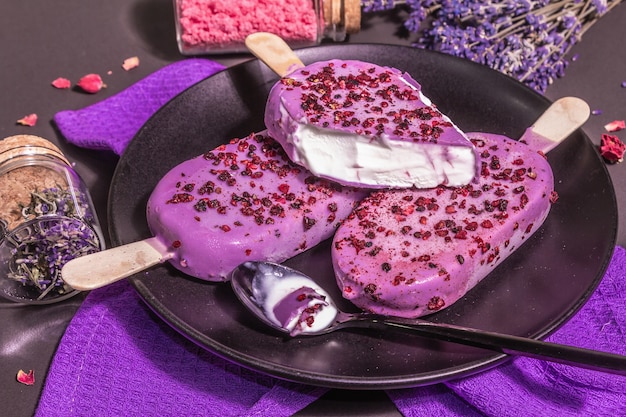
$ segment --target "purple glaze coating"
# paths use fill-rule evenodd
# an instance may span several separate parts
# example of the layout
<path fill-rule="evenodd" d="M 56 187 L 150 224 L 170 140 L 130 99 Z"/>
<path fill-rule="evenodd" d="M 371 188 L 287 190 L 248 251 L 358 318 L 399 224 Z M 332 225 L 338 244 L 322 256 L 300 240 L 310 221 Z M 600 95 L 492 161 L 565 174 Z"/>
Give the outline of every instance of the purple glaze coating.
<path fill-rule="evenodd" d="M 269 134 L 281 144 L 291 159 L 297 163 L 299 159 L 296 149 L 291 142 L 299 139 L 292 137 L 299 124 L 308 124 L 323 129 L 329 129 L 376 138 L 385 137 L 388 141 L 418 143 L 424 147 L 438 146 L 472 148 L 471 142 L 431 103 L 422 101 L 421 85 L 408 74 L 393 68 L 383 67 L 370 63 L 351 60 L 331 60 L 317 62 L 293 71 L 274 85 L 270 92 L 266 107 L 265 122 Z M 455 163 L 454 157 L 447 151 L 441 161 L 432 161 L 434 171 L 442 171 Z M 364 184 L 341 181 L 346 185 L 360 186 Z"/>
<path fill-rule="evenodd" d="M 346 222 L 337 230 L 332 247 L 332 258 L 338 284 L 344 297 L 362 309 L 380 314 L 413 318 L 429 314 L 451 305 L 478 283 L 501 262 L 528 239 L 541 225 L 549 213 L 553 191 L 553 173 L 545 157 L 524 144 L 498 135 L 469 133 L 480 155 L 481 171 L 475 182 L 463 187 L 440 187 L 430 190 L 396 190 L 375 192 L 363 200 Z"/>
<path fill-rule="evenodd" d="M 278 144 L 265 134 L 255 134 L 236 140 L 178 165 L 165 175 L 156 186 L 147 203 L 147 218 L 150 229 L 175 254 L 170 263 L 188 275 L 211 281 L 226 280 L 230 272 L 242 262 L 257 260 L 281 262 L 316 245 L 323 240 L 331 237 L 338 225 L 367 193 L 314 177 L 302 168 L 290 162 Z"/>

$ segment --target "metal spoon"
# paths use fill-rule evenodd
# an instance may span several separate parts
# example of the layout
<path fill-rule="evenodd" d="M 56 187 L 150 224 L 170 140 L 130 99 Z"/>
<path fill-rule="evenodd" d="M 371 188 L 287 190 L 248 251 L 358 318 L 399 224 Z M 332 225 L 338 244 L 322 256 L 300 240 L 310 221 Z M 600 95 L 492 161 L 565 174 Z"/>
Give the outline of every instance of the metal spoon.
<path fill-rule="evenodd" d="M 316 336 L 347 328 L 366 328 L 389 329 L 416 333 L 425 337 L 477 347 L 511 355 L 523 356 L 621 375 L 626 375 L 626 356 L 570 346 L 546 342 L 538 340 L 447 324 L 431 322 L 423 319 L 410 319 L 361 313 L 349 313 L 339 310 L 330 296 L 311 278 L 298 271 L 280 264 L 265 262 L 246 262 L 235 269 L 232 273 L 231 285 L 239 300 L 257 317 L 264 323 L 272 328 L 290 336 Z"/>

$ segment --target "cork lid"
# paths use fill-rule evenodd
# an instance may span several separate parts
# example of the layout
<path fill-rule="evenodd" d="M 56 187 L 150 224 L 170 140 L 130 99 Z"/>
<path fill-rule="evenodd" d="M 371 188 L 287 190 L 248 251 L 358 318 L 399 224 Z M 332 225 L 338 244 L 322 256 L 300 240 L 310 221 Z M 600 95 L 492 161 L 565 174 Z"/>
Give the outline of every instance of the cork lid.
<path fill-rule="evenodd" d="M 360 0 L 323 0 L 323 13 L 326 24 L 334 26 L 343 26 L 348 34 L 356 33 L 360 31 L 361 21 L 361 5 Z"/>
<path fill-rule="evenodd" d="M 69 161 L 65 157 L 60 149 L 51 142 L 38 136 L 30 135 L 15 135 L 0 140 L 0 164 L 15 157 L 27 155 L 48 155 L 53 156 L 70 165 Z"/>
<path fill-rule="evenodd" d="M 344 0 L 344 18 L 346 33 L 350 34 L 359 32 L 361 24 L 361 4 L 360 0 Z"/>

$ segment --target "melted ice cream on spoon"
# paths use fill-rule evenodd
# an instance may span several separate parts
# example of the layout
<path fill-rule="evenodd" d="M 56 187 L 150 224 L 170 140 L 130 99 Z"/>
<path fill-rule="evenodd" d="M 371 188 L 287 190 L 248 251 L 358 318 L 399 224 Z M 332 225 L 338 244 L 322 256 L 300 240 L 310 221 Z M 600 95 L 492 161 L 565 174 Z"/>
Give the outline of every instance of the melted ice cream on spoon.
<path fill-rule="evenodd" d="M 426 337 L 487 349 L 507 354 L 524 356 L 622 375 L 626 375 L 626 356 L 546 342 L 537 340 L 424 320 L 375 315 L 367 313 L 349 313 L 339 310 L 327 292 L 311 278 L 298 271 L 283 265 L 265 262 L 247 262 L 238 266 L 233 272 L 231 278 L 231 285 L 239 300 L 259 319 L 267 325 L 281 333 L 291 336 L 315 336 L 346 328 L 373 328 L 415 332 Z"/>

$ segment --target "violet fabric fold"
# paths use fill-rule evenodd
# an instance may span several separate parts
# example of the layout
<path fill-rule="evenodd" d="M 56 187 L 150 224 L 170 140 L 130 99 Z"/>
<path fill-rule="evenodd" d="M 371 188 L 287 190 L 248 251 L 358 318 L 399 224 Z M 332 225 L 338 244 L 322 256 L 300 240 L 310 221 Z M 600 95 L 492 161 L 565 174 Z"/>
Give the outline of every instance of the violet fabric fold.
<path fill-rule="evenodd" d="M 103 101 L 79 110 L 67 110 L 58 112 L 54 117 L 55 123 L 67 141 L 81 147 L 99 150 L 111 150 L 120 156 L 137 132 L 154 113 L 171 99 L 190 86 L 224 69 L 223 65 L 210 60 L 199 58 L 189 58 L 166 66 L 123 91 Z"/>
<path fill-rule="evenodd" d="M 46 378 L 36 417 L 66 416 L 285 416 L 292 415 L 320 397 L 327 389 L 286 382 L 248 370 L 203 350 L 184 338 L 151 313 L 128 283 L 120 282 L 90 293 L 69 325 L 60 343 Z M 388 396 L 406 417 L 430 416 L 450 417 L 469 416 L 535 416 L 626 415 L 626 377 L 525 358 L 516 358 L 505 364 L 473 376 L 427 387 L 387 391 Z M 219 65 L 203 59 L 188 59 L 165 67 L 119 94 L 82 110 L 58 113 L 54 119 L 68 141 L 80 146 L 99 149 L 111 149 L 120 155 L 141 125 L 135 118 L 139 112 L 144 121 L 169 99 L 187 87 L 221 69 Z M 604 278 L 586 305 L 567 323 L 550 337 L 550 341 L 617 353 L 626 355 L 626 249 L 617 247 Z M 132 130 L 128 125 L 113 134 L 115 128 L 126 122 L 133 122 Z M 174 73 L 180 78 L 174 86 L 169 77 Z M 131 118 L 127 112 L 130 107 L 137 111 Z M 71 122 L 72 118 L 83 121 L 80 126 Z M 154 93 L 159 97 L 153 101 L 149 96 Z"/>

